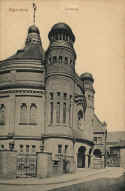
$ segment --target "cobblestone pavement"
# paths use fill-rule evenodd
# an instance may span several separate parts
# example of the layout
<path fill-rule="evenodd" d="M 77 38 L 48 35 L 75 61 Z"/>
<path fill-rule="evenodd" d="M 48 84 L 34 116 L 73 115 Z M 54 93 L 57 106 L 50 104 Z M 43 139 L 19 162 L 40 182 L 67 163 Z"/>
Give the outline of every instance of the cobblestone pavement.
<path fill-rule="evenodd" d="M 11 180 L 0 180 L 0 191 L 47 191 L 52 189 L 59 188 L 67 186 L 74 184 L 79 184 L 84 182 L 91 181 L 102 178 L 116 178 L 122 176 L 124 172 L 125 174 L 125 169 L 119 168 L 105 168 L 107 169 L 102 169 L 98 170 L 94 169 L 78 169 L 78 171 L 74 174 L 68 174 L 56 177 L 42 179 L 34 178 L 17 179 Z"/>

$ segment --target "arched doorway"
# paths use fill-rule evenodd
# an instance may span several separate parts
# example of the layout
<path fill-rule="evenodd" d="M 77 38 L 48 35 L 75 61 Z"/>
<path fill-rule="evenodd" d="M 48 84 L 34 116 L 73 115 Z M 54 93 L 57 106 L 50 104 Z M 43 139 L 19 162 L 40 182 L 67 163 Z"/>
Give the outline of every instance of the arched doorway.
<path fill-rule="evenodd" d="M 77 162 L 77 168 L 85 168 L 85 154 L 86 148 L 83 146 L 82 146 L 78 149 Z"/>

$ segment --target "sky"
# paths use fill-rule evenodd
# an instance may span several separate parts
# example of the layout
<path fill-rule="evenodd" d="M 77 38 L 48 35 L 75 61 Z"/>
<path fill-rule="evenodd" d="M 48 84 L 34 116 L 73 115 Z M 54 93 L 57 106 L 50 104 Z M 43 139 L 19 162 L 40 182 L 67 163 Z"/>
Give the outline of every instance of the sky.
<path fill-rule="evenodd" d="M 77 55 L 76 66 L 76 72 L 80 75 L 81 73 L 88 72 L 92 73 L 95 80 L 94 84 L 95 92 L 95 111 L 100 120 L 106 122 L 108 131 L 121 131 L 125 130 L 125 54 L 125 0 L 51 0 L 20 0 L 22 1 L 14 0 L 0 0 L 0 60 L 4 59 L 14 54 L 19 49 L 23 48 L 27 34 L 28 27 L 33 24 L 33 12 L 32 3 L 35 2 L 37 6 L 36 17 L 36 25 L 39 27 L 42 41 L 43 48 L 46 50 L 49 44 L 48 37 L 48 33 L 54 24 L 61 22 L 67 23 L 71 28 L 76 38 L 74 46 Z"/>

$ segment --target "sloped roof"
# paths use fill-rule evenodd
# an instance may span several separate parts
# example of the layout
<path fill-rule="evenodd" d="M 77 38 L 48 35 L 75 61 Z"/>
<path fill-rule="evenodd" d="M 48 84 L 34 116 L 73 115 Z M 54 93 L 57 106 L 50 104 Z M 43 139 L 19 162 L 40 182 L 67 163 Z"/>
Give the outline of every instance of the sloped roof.
<path fill-rule="evenodd" d="M 6 61 L 16 59 L 34 59 L 43 60 L 44 58 L 44 52 L 41 46 L 39 45 L 34 44 L 34 45 L 27 47 L 26 47 L 23 49 L 18 50 L 14 55 L 10 57 L 5 60 L 2 61 Z"/>
<path fill-rule="evenodd" d="M 111 131 L 113 132 L 108 132 L 107 135 L 107 142 L 119 142 L 121 140 L 125 140 L 125 131 Z"/>

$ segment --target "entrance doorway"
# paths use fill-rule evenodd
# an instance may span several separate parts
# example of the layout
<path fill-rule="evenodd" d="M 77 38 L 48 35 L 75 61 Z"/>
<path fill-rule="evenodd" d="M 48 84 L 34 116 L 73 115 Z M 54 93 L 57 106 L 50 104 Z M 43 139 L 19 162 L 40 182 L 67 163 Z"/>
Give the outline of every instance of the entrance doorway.
<path fill-rule="evenodd" d="M 82 146 L 78 149 L 77 162 L 77 168 L 85 168 L 85 154 L 86 148 L 83 146 Z"/>

